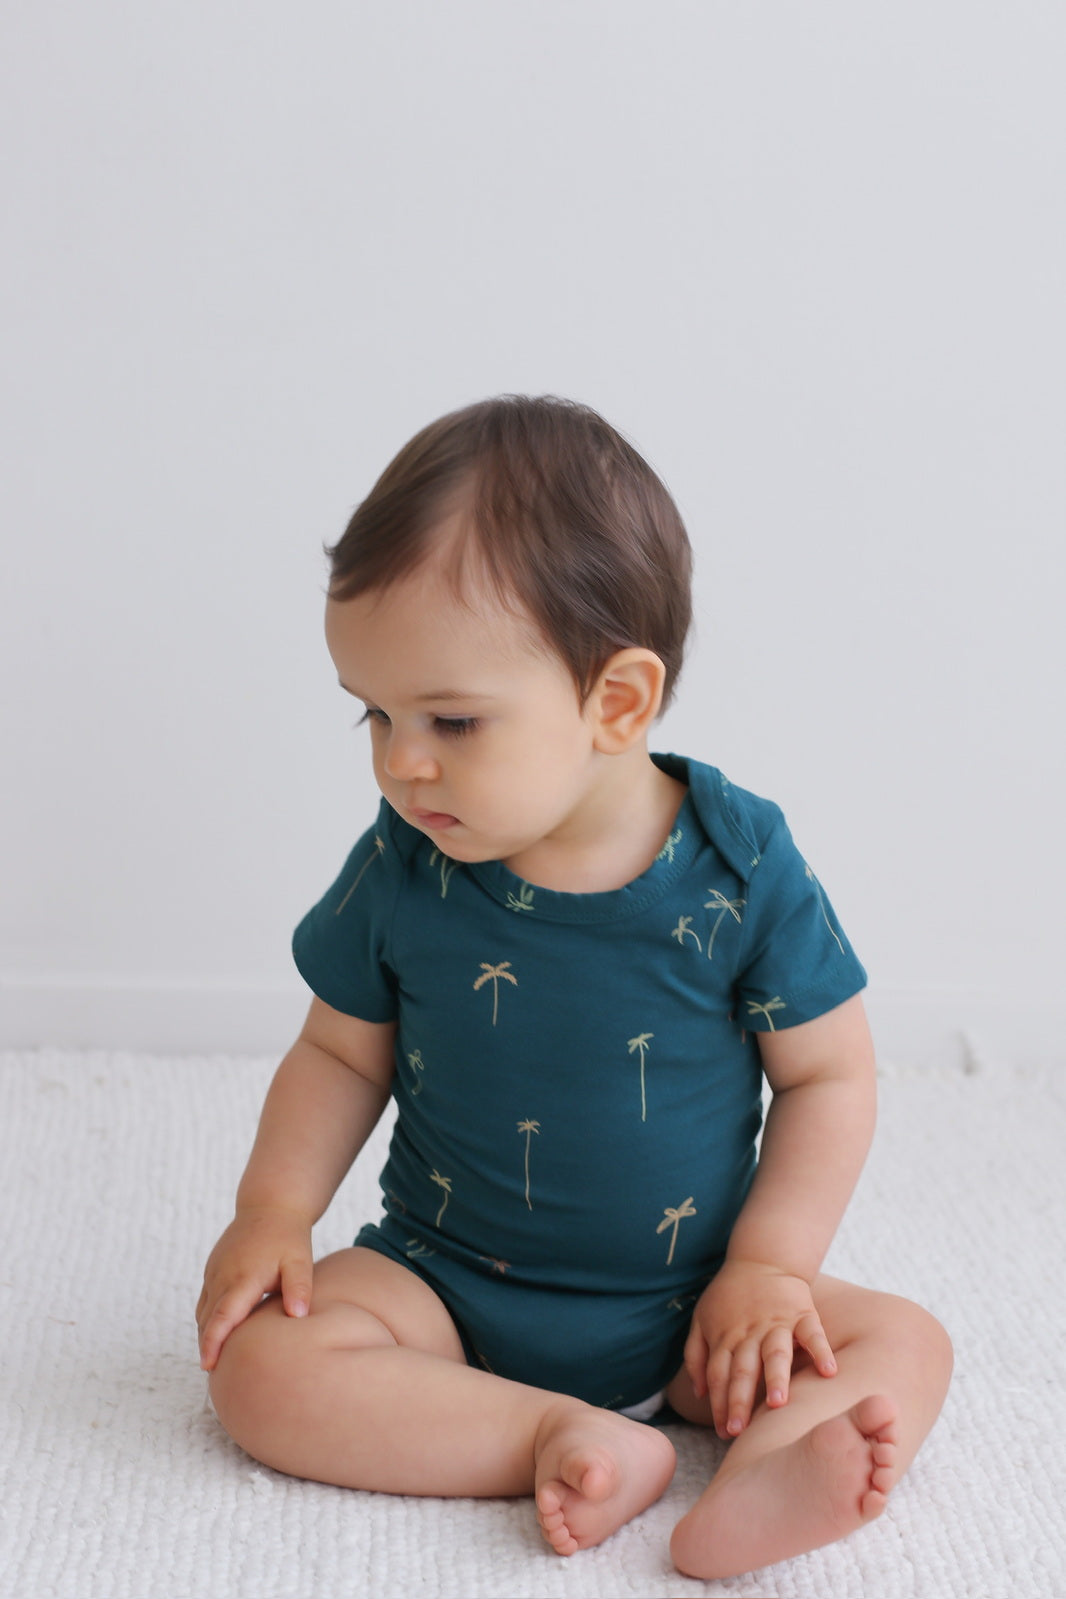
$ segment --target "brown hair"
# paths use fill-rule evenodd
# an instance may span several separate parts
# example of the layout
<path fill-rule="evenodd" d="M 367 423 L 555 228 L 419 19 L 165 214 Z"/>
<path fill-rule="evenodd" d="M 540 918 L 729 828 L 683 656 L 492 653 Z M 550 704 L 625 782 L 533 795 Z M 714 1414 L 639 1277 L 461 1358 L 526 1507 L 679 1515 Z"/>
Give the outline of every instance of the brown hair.
<path fill-rule="evenodd" d="M 407 575 L 433 552 L 435 528 L 451 509 L 464 510 L 470 519 L 451 574 L 459 592 L 462 563 L 472 552 L 503 600 L 519 601 L 565 662 L 584 698 L 612 653 L 629 646 L 649 647 L 665 664 L 664 706 L 678 677 L 691 618 L 691 549 L 679 512 L 664 485 L 635 449 L 590 407 L 556 398 L 508 395 L 484 401 L 449 414 L 423 429 L 397 454 L 352 517 L 340 541 L 326 552 L 331 562 L 330 597 L 341 601 L 388 587 Z"/>

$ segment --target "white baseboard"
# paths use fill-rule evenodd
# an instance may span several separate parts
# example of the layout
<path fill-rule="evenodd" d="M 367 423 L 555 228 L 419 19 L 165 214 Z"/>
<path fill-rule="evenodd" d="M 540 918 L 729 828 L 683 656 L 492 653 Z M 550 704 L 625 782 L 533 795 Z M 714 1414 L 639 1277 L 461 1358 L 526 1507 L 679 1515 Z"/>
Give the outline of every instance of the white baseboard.
<path fill-rule="evenodd" d="M 120 1049 L 170 1055 L 201 1054 L 280 1055 L 297 1035 L 307 1008 L 308 993 L 297 980 L 288 986 L 229 982 L 142 982 L 62 977 L 20 978 L 0 978 L 0 1048 Z M 1062 1032 L 1053 1025 L 1052 1006 L 1024 1007 L 1006 997 L 959 989 L 908 990 L 874 986 L 865 995 L 880 1061 L 887 1066 L 921 1067 L 950 1066 L 972 1071 L 1001 1061 L 1014 1065 L 1066 1063 Z"/>
<path fill-rule="evenodd" d="M 959 988 L 921 990 L 871 986 L 865 996 L 879 1061 L 887 1067 L 927 1067 L 950 1066 L 970 1073 L 1001 1064 L 1017 1067 L 1066 1065 L 1066 1045 L 1051 1002 L 1025 1005 L 1006 995 Z"/>
<path fill-rule="evenodd" d="M 101 979 L 0 978 L 0 1048 L 19 1049 L 42 1047 L 121 1050 L 167 1055 L 239 1054 L 281 1056 L 299 1032 L 311 996 L 297 979 L 289 987 L 218 982 L 136 982 Z"/>

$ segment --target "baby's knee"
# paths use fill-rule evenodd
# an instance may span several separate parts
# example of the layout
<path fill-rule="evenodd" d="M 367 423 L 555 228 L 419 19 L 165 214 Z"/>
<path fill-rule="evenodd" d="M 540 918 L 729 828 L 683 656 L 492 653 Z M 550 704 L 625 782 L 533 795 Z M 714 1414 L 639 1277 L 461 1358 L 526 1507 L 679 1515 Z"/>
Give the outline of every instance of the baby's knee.
<path fill-rule="evenodd" d="M 922 1324 L 919 1336 L 922 1341 L 922 1346 L 928 1358 L 937 1364 L 943 1373 L 945 1384 L 950 1377 L 954 1366 L 954 1347 L 949 1333 L 936 1317 L 921 1307 L 915 1307 L 921 1312 Z"/>
<path fill-rule="evenodd" d="M 934 1315 L 916 1302 L 895 1295 L 883 1295 L 886 1323 L 896 1343 L 906 1348 L 911 1359 L 920 1364 L 922 1369 L 930 1375 L 941 1374 L 945 1384 L 950 1377 L 954 1363 L 954 1349 L 948 1332 Z"/>
<path fill-rule="evenodd" d="M 264 1458 L 259 1441 L 290 1387 L 294 1350 L 286 1329 L 284 1313 L 268 1302 L 229 1333 L 209 1381 L 209 1392 L 212 1406 L 225 1431 L 240 1445 L 257 1458 Z"/>

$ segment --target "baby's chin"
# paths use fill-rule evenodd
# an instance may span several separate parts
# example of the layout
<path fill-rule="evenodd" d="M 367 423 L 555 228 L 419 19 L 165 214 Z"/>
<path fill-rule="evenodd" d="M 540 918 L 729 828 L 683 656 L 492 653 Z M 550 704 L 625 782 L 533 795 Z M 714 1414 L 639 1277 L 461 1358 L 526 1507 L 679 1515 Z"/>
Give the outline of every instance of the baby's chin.
<path fill-rule="evenodd" d="M 499 859 L 499 850 L 493 845 L 470 834 L 457 819 L 452 818 L 447 826 L 432 826 L 411 818 L 412 823 L 430 840 L 439 852 L 457 863 L 474 864 Z"/>

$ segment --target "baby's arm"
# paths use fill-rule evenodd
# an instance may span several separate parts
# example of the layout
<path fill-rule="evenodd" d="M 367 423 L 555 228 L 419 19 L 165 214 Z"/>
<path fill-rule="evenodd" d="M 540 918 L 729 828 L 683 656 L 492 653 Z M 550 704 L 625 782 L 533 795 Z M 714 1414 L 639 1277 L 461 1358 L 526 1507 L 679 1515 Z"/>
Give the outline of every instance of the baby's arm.
<path fill-rule="evenodd" d="M 298 1039 L 277 1070 L 265 1102 L 254 1147 L 237 1193 L 236 1215 L 209 1256 L 197 1312 L 202 1368 L 212 1371 L 228 1334 L 249 1315 L 264 1295 L 280 1288 L 287 1313 L 304 1316 L 310 1307 L 312 1270 L 311 1227 L 324 1211 L 387 1104 L 393 1068 L 394 1024 L 373 1024 L 337 1012 L 316 997 Z"/>
<path fill-rule="evenodd" d="M 858 995 L 823 1016 L 799 1026 L 759 1035 L 763 1066 L 774 1096 L 768 1113 L 757 1172 L 748 1197 L 733 1228 L 725 1263 L 698 1301 L 684 1362 L 698 1394 L 709 1394 L 716 1428 L 721 1436 L 733 1436 L 747 1426 L 761 1377 L 771 1406 L 787 1403 L 794 1341 L 807 1351 L 819 1372 L 830 1377 L 837 1367 L 813 1302 L 811 1286 L 852 1194 L 872 1139 L 876 1102 L 874 1053 L 862 1003 Z"/>

